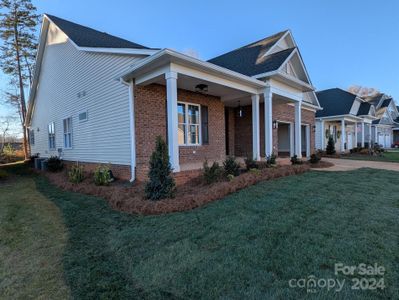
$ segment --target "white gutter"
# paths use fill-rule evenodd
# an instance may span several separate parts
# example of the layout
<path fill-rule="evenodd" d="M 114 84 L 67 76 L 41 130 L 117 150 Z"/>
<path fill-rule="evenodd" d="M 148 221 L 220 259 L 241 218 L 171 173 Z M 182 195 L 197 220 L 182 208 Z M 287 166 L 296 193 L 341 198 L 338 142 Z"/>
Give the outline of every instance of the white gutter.
<path fill-rule="evenodd" d="M 134 104 L 134 87 L 133 80 L 127 82 L 121 79 L 121 83 L 127 86 L 128 86 L 129 92 L 129 117 L 130 139 L 131 145 L 130 150 L 131 172 L 131 177 L 130 182 L 134 182 L 136 178 L 135 175 L 136 162 L 135 131 L 135 125 Z"/>

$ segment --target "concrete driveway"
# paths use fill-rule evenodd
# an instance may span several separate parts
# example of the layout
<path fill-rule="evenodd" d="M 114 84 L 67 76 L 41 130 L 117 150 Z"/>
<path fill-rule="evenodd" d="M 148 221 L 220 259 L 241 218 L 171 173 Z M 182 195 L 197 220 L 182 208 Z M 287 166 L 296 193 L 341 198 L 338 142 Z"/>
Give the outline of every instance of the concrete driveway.
<path fill-rule="evenodd" d="M 328 161 L 334 164 L 334 166 L 329 168 L 315 169 L 313 170 L 328 171 L 348 171 L 357 169 L 362 168 L 371 168 L 389 170 L 395 171 L 399 171 L 399 163 L 385 162 L 367 161 L 355 160 L 345 159 L 323 158 L 323 160 Z"/>

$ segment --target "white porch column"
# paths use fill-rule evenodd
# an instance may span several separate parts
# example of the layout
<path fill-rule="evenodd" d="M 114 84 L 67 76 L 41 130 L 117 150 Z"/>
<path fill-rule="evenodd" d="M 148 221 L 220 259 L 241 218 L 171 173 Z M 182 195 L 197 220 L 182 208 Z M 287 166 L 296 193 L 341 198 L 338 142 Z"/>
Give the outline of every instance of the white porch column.
<path fill-rule="evenodd" d="M 178 123 L 177 100 L 177 73 L 171 71 L 166 73 L 165 74 L 166 83 L 167 109 L 167 118 L 168 148 L 171 166 L 173 168 L 173 172 L 180 172 L 179 157 L 178 132 Z"/>
<path fill-rule="evenodd" d="M 361 147 L 364 147 L 365 145 L 365 134 L 364 130 L 365 130 L 364 126 L 364 122 L 362 120 L 361 125 Z"/>
<path fill-rule="evenodd" d="M 252 94 L 252 132 L 253 140 L 252 138 L 253 144 L 252 142 L 253 150 L 253 159 L 256 160 L 260 160 L 260 128 L 259 111 L 260 113 L 259 106 L 259 96 L 258 94 L 254 94 L 253 96 Z"/>
<path fill-rule="evenodd" d="M 302 158 L 302 146 L 301 141 L 302 143 L 301 131 L 301 127 L 302 123 L 301 118 L 301 110 L 302 102 L 300 101 L 296 102 L 295 103 L 295 156 L 296 154 L 298 158 Z"/>
<path fill-rule="evenodd" d="M 357 127 L 357 123 L 356 121 L 354 126 L 355 128 L 355 146 L 357 149 L 358 145 L 357 147 L 358 141 L 358 132 Z"/>
<path fill-rule="evenodd" d="M 264 93 L 264 107 L 265 129 L 265 153 L 266 157 L 272 156 L 271 155 L 273 151 L 273 133 L 272 122 L 273 124 L 272 117 L 272 94 L 271 89 L 270 87 L 266 87 Z"/>
<path fill-rule="evenodd" d="M 374 134 L 374 142 L 377 143 L 378 143 L 378 127 L 376 126 L 374 126 L 375 131 Z"/>
<path fill-rule="evenodd" d="M 320 143 L 321 147 L 321 150 L 325 150 L 325 124 L 324 120 L 321 120 L 321 145 Z"/>
<path fill-rule="evenodd" d="M 371 124 L 369 124 L 369 149 L 372 145 L 371 144 Z"/>
<path fill-rule="evenodd" d="M 341 150 L 340 148 L 341 152 L 341 153 L 345 152 L 345 148 L 346 134 L 345 120 L 343 118 L 341 121 Z"/>

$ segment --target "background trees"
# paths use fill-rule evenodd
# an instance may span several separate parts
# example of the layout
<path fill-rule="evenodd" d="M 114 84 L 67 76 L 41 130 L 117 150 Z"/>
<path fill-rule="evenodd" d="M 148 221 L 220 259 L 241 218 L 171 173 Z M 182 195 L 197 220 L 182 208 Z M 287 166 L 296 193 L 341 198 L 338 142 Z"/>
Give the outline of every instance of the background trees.
<path fill-rule="evenodd" d="M 32 72 L 36 55 L 37 41 L 36 33 L 39 16 L 36 13 L 36 8 L 31 2 L 31 0 L 0 0 L 0 57 L 1 69 L 9 78 L 9 84 L 12 90 L 5 92 L 5 101 L 17 109 L 20 117 L 23 135 L 23 140 L 25 159 L 29 154 L 27 138 L 27 132 L 25 124 L 26 114 L 26 105 L 25 90 L 30 84 L 32 80 Z"/>

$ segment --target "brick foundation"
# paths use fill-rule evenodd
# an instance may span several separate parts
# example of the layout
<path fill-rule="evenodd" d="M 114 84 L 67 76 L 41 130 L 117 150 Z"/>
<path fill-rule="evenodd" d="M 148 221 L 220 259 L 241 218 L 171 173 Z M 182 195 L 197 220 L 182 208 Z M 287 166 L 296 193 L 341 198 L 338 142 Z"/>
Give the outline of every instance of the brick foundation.
<path fill-rule="evenodd" d="M 131 178 L 131 167 L 128 165 L 106 164 L 95 163 L 87 162 L 79 162 L 79 166 L 80 165 L 84 167 L 84 171 L 90 173 L 94 173 L 95 170 L 97 166 L 102 165 L 108 165 L 110 168 L 113 174 L 117 179 L 126 180 L 130 180 Z M 68 170 L 71 166 L 76 164 L 76 162 L 74 161 L 63 161 Z"/>

